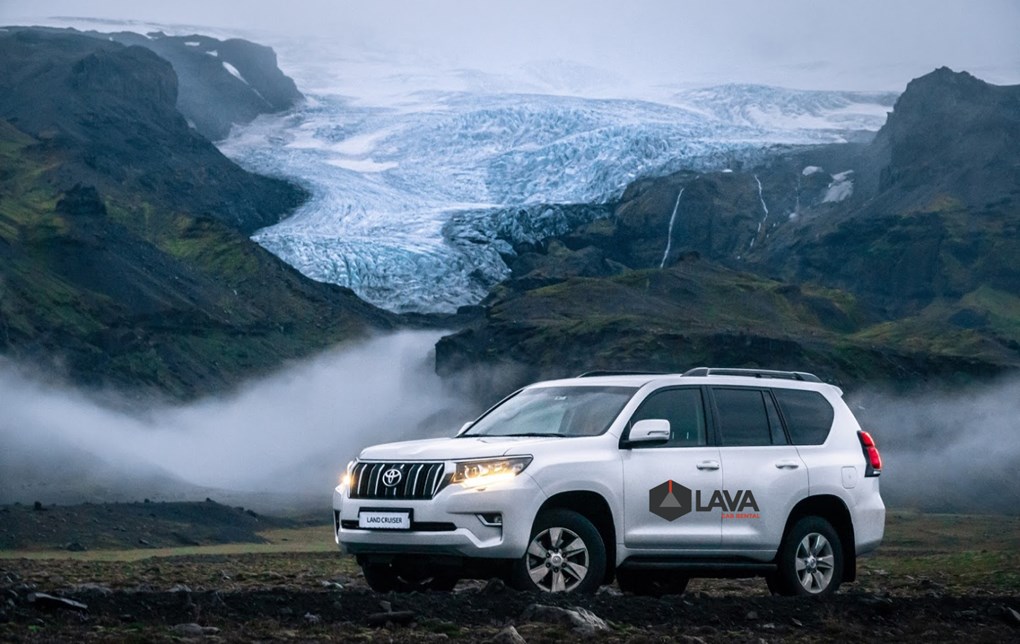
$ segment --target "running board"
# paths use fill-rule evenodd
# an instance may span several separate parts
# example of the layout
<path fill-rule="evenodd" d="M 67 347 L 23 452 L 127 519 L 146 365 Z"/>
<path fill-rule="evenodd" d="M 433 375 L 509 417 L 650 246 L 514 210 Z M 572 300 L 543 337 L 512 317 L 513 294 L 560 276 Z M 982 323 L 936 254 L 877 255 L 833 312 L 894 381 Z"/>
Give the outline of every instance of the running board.
<path fill-rule="evenodd" d="M 777 568 L 775 563 L 728 560 L 640 558 L 631 557 L 620 564 L 619 568 L 638 570 L 671 570 L 690 573 L 697 576 L 719 577 L 758 576 L 776 572 Z"/>

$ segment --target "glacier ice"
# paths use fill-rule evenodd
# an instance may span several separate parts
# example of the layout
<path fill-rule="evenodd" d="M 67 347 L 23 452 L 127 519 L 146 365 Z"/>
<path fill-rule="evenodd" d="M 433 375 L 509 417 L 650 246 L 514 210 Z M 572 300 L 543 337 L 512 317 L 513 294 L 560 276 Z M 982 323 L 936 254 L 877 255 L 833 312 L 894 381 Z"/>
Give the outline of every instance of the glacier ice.
<path fill-rule="evenodd" d="M 892 98 L 839 92 L 800 92 L 755 86 L 732 85 L 677 93 L 667 102 L 528 94 L 485 94 L 451 91 L 417 91 L 405 104 L 371 105 L 336 94 L 313 95 L 299 109 L 283 115 L 261 117 L 220 144 L 223 152 L 253 171 L 288 178 L 307 187 L 312 197 L 288 219 L 257 232 L 253 239 L 313 279 L 348 286 L 369 302 L 394 311 L 446 312 L 480 300 L 510 271 L 503 259 L 520 242 L 535 242 L 612 212 L 608 205 L 636 178 L 665 175 L 682 169 L 723 169 L 752 161 L 773 145 L 842 141 L 846 130 L 877 129 L 882 123 L 877 114 Z"/>

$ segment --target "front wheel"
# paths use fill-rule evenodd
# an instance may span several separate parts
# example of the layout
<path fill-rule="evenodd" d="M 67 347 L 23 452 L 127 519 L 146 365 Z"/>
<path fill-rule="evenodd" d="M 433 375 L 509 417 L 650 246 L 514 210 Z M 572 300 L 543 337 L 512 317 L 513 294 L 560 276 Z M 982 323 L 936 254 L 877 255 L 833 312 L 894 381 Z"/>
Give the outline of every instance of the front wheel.
<path fill-rule="evenodd" d="M 771 591 L 777 594 L 799 596 L 825 596 L 835 593 L 842 581 L 844 564 L 843 548 L 838 534 L 829 522 L 819 517 L 812 516 L 802 518 L 796 522 L 781 545 L 777 560 L 777 571 L 766 580 Z"/>
<path fill-rule="evenodd" d="M 592 593 L 602 584 L 606 570 L 606 548 L 599 532 L 587 518 L 573 511 L 562 509 L 543 511 L 536 519 L 527 551 L 513 566 L 511 577 L 514 586 L 522 590 L 547 592 Z"/>

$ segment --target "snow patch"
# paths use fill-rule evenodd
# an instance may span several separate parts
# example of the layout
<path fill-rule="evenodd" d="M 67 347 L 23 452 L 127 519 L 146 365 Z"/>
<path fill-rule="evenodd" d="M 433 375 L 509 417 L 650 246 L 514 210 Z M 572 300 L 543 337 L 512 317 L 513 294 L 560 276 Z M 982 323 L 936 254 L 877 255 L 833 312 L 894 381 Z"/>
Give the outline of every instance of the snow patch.
<path fill-rule="evenodd" d="M 211 50 L 203 52 L 206 54 L 213 57 L 218 57 L 218 51 L 216 50 Z"/>
<path fill-rule="evenodd" d="M 822 168 L 818 166 L 806 166 L 802 171 L 802 176 L 810 176 L 820 172 L 824 172 Z"/>
<path fill-rule="evenodd" d="M 229 63 L 225 61 L 222 61 L 222 65 L 228 73 L 246 84 L 248 83 L 234 66 Z"/>
<path fill-rule="evenodd" d="M 186 41 L 183 43 L 187 46 L 192 47 L 196 47 L 200 46 L 201 43 L 197 41 Z"/>
<path fill-rule="evenodd" d="M 823 203 L 829 203 L 840 202 L 850 197 L 853 193 L 853 170 L 848 170 L 832 176 L 832 180 L 823 199 Z"/>

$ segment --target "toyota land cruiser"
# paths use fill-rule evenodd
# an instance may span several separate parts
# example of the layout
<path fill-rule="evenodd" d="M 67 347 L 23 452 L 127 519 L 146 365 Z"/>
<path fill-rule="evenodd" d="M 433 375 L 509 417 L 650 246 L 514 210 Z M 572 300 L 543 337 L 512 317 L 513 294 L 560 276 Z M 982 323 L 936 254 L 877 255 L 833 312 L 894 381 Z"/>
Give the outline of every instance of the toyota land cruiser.
<path fill-rule="evenodd" d="M 587 374 L 577 378 L 537 383 L 515 392 L 449 438 L 393 443 L 366 448 L 350 465 L 333 495 L 335 537 L 342 550 L 357 557 L 369 585 L 376 590 L 449 589 L 461 578 L 500 575 L 519 589 L 589 593 L 615 578 L 622 590 L 643 594 L 681 593 L 692 576 L 764 577 L 774 594 L 825 596 L 856 576 L 856 557 L 877 547 L 883 538 L 885 510 L 879 491 L 880 456 L 872 437 L 861 428 L 836 387 L 804 372 L 698 368 L 679 375 Z"/>

